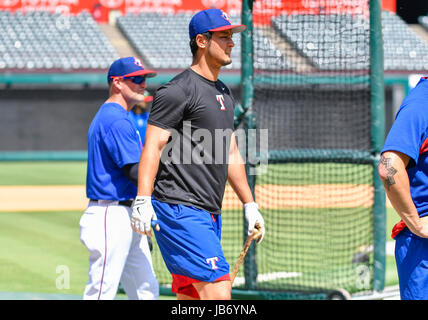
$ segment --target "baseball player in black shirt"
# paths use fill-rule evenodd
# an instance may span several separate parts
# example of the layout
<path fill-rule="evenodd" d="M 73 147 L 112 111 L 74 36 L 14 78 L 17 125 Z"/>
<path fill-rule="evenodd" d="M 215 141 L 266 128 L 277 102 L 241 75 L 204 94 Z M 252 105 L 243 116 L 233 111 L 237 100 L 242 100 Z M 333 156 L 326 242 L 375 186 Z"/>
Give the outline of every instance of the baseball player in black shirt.
<path fill-rule="evenodd" d="M 222 300 L 231 298 L 231 284 L 228 265 L 220 245 L 221 231 L 221 207 L 227 180 L 244 205 L 245 217 L 248 223 L 248 235 L 256 225 L 261 229 L 260 244 L 264 235 L 264 221 L 254 200 L 247 181 L 244 163 L 238 149 L 234 132 L 234 99 L 228 87 L 218 79 L 220 68 L 231 63 L 231 51 L 234 45 L 232 34 L 246 30 L 244 25 L 232 25 L 226 13 L 218 9 L 208 9 L 195 14 L 189 24 L 190 45 L 194 60 L 190 67 L 157 90 L 148 122 L 145 146 L 140 159 L 138 177 L 138 194 L 133 207 L 132 226 L 135 231 L 151 236 L 151 226 L 155 226 L 156 239 L 166 265 L 173 278 L 172 291 L 176 293 L 178 299 L 211 299 Z"/>

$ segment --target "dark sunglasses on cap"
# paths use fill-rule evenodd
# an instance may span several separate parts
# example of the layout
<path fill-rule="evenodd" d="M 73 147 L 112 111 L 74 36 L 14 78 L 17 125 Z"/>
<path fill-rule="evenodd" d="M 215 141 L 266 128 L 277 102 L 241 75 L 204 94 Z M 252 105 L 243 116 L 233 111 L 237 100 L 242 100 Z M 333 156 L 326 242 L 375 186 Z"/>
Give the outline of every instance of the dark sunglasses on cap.
<path fill-rule="evenodd" d="M 132 82 L 136 84 L 140 84 L 144 82 L 147 79 L 143 76 L 136 76 L 126 77 L 122 77 L 118 76 L 120 77 L 111 76 L 112 80 L 114 78 L 119 78 L 128 79 L 132 81 Z"/>
<path fill-rule="evenodd" d="M 130 77 L 123 77 L 123 79 L 130 79 L 133 83 L 138 84 L 144 83 L 143 82 L 147 79 L 143 76 L 134 76 Z"/>

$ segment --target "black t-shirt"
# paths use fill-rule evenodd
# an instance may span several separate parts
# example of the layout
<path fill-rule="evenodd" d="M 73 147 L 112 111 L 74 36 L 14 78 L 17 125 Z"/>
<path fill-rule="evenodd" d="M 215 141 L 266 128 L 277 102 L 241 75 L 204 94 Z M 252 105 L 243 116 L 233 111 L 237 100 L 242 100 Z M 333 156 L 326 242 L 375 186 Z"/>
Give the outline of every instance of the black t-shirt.
<path fill-rule="evenodd" d="M 228 174 L 228 160 L 230 140 L 234 127 L 234 100 L 230 90 L 221 80 L 211 81 L 201 76 L 189 68 L 184 71 L 156 91 L 148 123 L 169 130 L 171 134 L 170 139 L 162 154 L 154 186 L 153 196 L 160 201 L 194 206 L 215 214 L 220 214 L 223 197 Z"/>

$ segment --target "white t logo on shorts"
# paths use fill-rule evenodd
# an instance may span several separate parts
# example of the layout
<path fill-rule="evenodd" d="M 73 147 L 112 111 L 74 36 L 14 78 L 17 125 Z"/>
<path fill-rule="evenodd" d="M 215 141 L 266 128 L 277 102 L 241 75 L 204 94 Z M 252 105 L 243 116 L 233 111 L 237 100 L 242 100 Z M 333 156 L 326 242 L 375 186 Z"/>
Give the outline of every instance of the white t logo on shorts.
<path fill-rule="evenodd" d="M 219 260 L 219 258 L 217 257 L 213 257 L 211 258 L 207 258 L 206 261 L 208 264 L 211 264 L 213 270 L 218 269 L 217 265 L 216 267 L 216 262 L 220 261 Z"/>

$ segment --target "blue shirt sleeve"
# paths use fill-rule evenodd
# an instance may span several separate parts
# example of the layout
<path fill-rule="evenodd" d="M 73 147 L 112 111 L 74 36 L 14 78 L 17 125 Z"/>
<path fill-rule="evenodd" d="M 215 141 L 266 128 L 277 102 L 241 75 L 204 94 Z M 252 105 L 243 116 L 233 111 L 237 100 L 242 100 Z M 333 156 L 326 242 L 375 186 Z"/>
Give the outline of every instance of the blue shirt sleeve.
<path fill-rule="evenodd" d="M 419 156 L 421 146 L 427 137 L 428 119 L 427 113 L 421 105 L 416 101 L 412 99 L 408 99 L 401 107 L 398 113 L 391 129 L 387 136 L 382 152 L 389 151 L 397 151 L 405 154 L 411 158 L 417 164 Z"/>
<path fill-rule="evenodd" d="M 138 163 L 140 159 L 141 151 L 140 141 L 136 130 L 132 124 L 129 119 L 120 119 L 112 124 L 105 138 L 104 142 L 109 152 L 110 156 L 117 165 L 121 168 L 128 164 L 134 163 Z"/>

